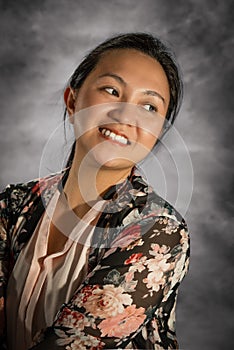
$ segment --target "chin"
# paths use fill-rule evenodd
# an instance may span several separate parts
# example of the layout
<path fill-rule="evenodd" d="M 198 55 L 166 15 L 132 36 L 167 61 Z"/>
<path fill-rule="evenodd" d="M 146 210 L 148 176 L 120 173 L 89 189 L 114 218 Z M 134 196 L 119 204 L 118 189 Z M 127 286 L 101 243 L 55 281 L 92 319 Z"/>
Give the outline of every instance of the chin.
<path fill-rule="evenodd" d="M 101 157 L 95 157 L 95 159 L 96 163 L 99 168 L 107 169 L 120 170 L 124 169 L 128 169 L 132 168 L 135 164 L 135 163 L 125 159 L 117 158 L 106 159 Z"/>
<path fill-rule="evenodd" d="M 101 166 L 102 169 L 111 170 L 128 170 L 129 168 L 129 170 L 136 164 L 134 163 L 130 163 L 126 164 L 122 163 L 117 160 L 116 161 L 112 160 L 114 161 L 109 161 L 105 163 Z"/>

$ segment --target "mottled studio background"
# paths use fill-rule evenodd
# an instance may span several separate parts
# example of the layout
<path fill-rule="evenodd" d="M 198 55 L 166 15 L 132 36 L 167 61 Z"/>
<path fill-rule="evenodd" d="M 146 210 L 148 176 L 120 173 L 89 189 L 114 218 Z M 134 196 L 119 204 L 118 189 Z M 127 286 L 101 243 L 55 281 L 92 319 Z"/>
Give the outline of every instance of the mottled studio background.
<path fill-rule="evenodd" d="M 193 195 L 186 217 L 191 233 L 192 253 L 190 272 L 181 285 L 177 313 L 177 331 L 182 349 L 195 350 L 234 349 L 234 339 L 233 294 L 234 290 L 233 253 L 234 232 L 233 227 L 233 127 L 234 123 L 233 44 L 234 13 L 232 1 L 198 0 L 177 1 L 156 0 L 100 1 L 22 0 L 16 1 L 2 0 L 0 10 L 0 65 L 1 69 L 0 82 L 1 123 L 0 128 L 1 171 L 0 184 L 2 189 L 7 183 L 28 180 L 38 176 L 42 151 L 50 134 L 62 120 L 62 91 L 68 78 L 78 62 L 89 49 L 112 34 L 127 31 L 148 31 L 158 35 L 172 45 L 183 71 L 185 86 L 185 94 L 183 107 L 176 125 L 187 145 L 192 159 L 194 171 L 194 182 Z"/>

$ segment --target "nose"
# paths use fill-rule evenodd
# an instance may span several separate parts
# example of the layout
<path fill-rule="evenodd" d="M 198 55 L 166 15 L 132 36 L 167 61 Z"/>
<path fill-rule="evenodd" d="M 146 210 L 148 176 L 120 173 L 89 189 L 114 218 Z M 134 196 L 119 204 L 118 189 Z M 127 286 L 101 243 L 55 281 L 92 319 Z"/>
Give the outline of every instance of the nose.
<path fill-rule="evenodd" d="M 134 104 L 123 102 L 116 102 L 111 108 L 108 113 L 108 117 L 109 117 L 114 121 L 121 124 L 125 124 L 129 126 L 136 126 L 137 124 L 137 114 L 138 106 Z"/>

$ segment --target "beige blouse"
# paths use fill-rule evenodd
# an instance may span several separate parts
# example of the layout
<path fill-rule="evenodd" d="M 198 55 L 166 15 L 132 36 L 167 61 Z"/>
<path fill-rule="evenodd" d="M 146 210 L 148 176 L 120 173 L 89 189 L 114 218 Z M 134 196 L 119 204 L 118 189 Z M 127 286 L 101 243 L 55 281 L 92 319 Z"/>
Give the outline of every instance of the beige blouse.
<path fill-rule="evenodd" d="M 63 303 L 69 300 L 83 280 L 87 272 L 87 265 L 90 242 L 95 227 L 89 224 L 97 218 L 106 202 L 107 201 L 100 201 L 95 204 L 81 220 L 78 220 L 73 211 L 71 211 L 63 194 L 57 189 L 48 205 L 46 210 L 38 223 L 33 235 L 28 243 L 21 252 L 9 280 L 7 292 L 7 328 L 9 344 L 8 345 L 9 350 L 27 350 L 32 346 L 34 336 L 42 329 L 52 325 L 55 316 Z M 74 227 L 67 236 L 68 237 L 62 250 L 58 252 L 47 255 L 49 230 L 51 219 L 54 215 L 55 207 L 59 223 L 59 212 L 66 210 L 71 214 L 67 223 Z"/>

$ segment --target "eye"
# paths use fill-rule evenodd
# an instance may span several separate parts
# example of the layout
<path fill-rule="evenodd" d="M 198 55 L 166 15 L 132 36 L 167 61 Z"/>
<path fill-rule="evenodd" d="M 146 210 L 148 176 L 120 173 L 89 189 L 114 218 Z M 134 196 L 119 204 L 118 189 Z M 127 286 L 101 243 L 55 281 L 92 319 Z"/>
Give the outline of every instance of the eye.
<path fill-rule="evenodd" d="M 150 112 L 157 112 L 157 107 L 154 106 L 150 104 L 147 104 L 143 105 L 143 108 Z"/>
<path fill-rule="evenodd" d="M 111 95 L 118 97 L 119 97 L 119 93 L 118 92 L 115 88 L 111 87 L 105 87 L 104 90 Z"/>

